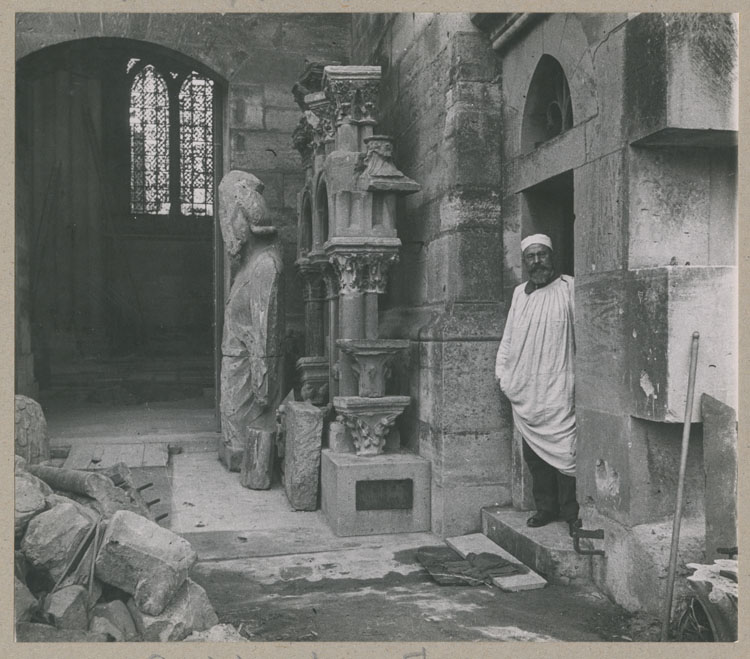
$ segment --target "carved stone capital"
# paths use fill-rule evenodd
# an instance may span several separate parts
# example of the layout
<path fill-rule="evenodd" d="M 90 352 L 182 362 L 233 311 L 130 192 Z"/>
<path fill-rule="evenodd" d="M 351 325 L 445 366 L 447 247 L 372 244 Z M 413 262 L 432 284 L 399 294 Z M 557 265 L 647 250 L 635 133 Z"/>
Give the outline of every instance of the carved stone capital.
<path fill-rule="evenodd" d="M 377 66 L 327 66 L 324 71 L 323 86 L 326 96 L 332 103 L 335 109 L 335 119 L 337 124 L 346 121 L 372 123 L 376 123 L 377 105 L 379 96 L 381 68 Z"/>
<path fill-rule="evenodd" d="M 339 252 L 330 256 L 329 259 L 334 268 L 339 280 L 339 291 L 345 293 L 362 292 L 364 276 L 363 269 L 364 264 L 361 258 L 361 255 L 355 252 Z"/>
<path fill-rule="evenodd" d="M 294 147 L 300 154 L 304 167 L 310 166 L 312 157 L 314 150 L 314 131 L 312 126 L 309 122 L 307 116 L 302 116 L 298 124 L 295 128 L 292 135 L 292 142 Z"/>
<path fill-rule="evenodd" d="M 340 291 L 346 293 L 353 292 L 384 293 L 387 285 L 387 276 L 389 268 L 400 259 L 396 251 L 363 250 L 361 251 L 341 251 L 335 252 L 329 257 L 339 277 Z"/>
<path fill-rule="evenodd" d="M 326 96 L 325 92 L 317 92 L 305 96 L 305 102 L 308 109 L 304 114 L 313 131 L 313 140 L 316 147 L 320 147 L 326 143 L 332 141 L 335 137 L 335 112 L 333 103 Z"/>
<path fill-rule="evenodd" d="M 351 433 L 357 455 L 378 455 L 383 453 L 388 435 L 398 417 L 410 402 L 410 398 L 406 396 L 391 396 L 380 398 L 338 397 L 334 398 L 334 406 L 338 415 L 342 418 L 344 424 Z"/>

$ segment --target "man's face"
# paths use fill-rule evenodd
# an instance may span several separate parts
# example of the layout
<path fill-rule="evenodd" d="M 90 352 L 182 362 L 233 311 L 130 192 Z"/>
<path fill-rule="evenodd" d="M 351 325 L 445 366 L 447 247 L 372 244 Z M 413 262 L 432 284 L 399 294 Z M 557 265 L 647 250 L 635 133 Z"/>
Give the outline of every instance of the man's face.
<path fill-rule="evenodd" d="M 537 286 L 546 284 L 550 282 L 554 275 L 554 269 L 552 261 L 552 252 L 547 246 L 539 244 L 532 244 L 524 251 L 523 256 L 526 267 L 529 274 L 530 281 Z"/>

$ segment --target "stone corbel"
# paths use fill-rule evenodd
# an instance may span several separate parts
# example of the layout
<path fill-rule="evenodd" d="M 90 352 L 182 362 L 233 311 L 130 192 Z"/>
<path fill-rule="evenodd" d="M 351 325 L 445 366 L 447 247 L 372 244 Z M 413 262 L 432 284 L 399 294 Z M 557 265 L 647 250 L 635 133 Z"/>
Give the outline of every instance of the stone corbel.
<path fill-rule="evenodd" d="M 420 184 L 403 174 L 396 166 L 393 160 L 393 145 L 391 136 L 381 135 L 374 135 L 364 140 L 367 146 L 367 150 L 363 157 L 361 165 L 362 175 L 360 183 L 366 190 L 410 194 L 421 190 Z"/>

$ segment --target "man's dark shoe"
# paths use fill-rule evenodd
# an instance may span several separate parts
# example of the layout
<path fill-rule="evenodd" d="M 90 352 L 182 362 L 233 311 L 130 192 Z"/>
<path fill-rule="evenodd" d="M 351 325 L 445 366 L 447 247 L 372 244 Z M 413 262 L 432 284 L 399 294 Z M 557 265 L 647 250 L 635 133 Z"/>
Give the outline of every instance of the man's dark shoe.
<path fill-rule="evenodd" d="M 582 527 L 582 519 L 577 519 L 568 521 L 569 533 L 570 537 L 576 537 L 577 533 Z"/>
<path fill-rule="evenodd" d="M 527 520 L 527 526 L 534 528 L 542 527 L 556 520 L 556 516 L 551 513 L 543 511 L 539 511 L 529 518 Z"/>

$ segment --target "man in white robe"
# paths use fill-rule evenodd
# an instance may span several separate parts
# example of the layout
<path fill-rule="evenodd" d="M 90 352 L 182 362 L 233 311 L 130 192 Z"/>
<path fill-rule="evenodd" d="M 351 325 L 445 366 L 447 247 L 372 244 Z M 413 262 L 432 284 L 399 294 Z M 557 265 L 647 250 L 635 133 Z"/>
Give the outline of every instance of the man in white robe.
<path fill-rule="evenodd" d="M 554 267 L 551 239 L 543 234 L 535 234 L 522 240 L 523 260 L 529 274 L 529 280 L 515 288 L 496 362 L 495 374 L 502 390 L 511 403 L 515 423 L 523 439 L 523 455 L 532 476 L 532 488 L 536 511 L 527 521 L 528 526 L 539 527 L 558 519 L 568 522 L 571 536 L 580 525 L 578 518 L 579 508 L 576 498 L 576 431 L 574 385 L 575 338 L 574 333 L 574 278 L 567 275 L 558 275 Z"/>

